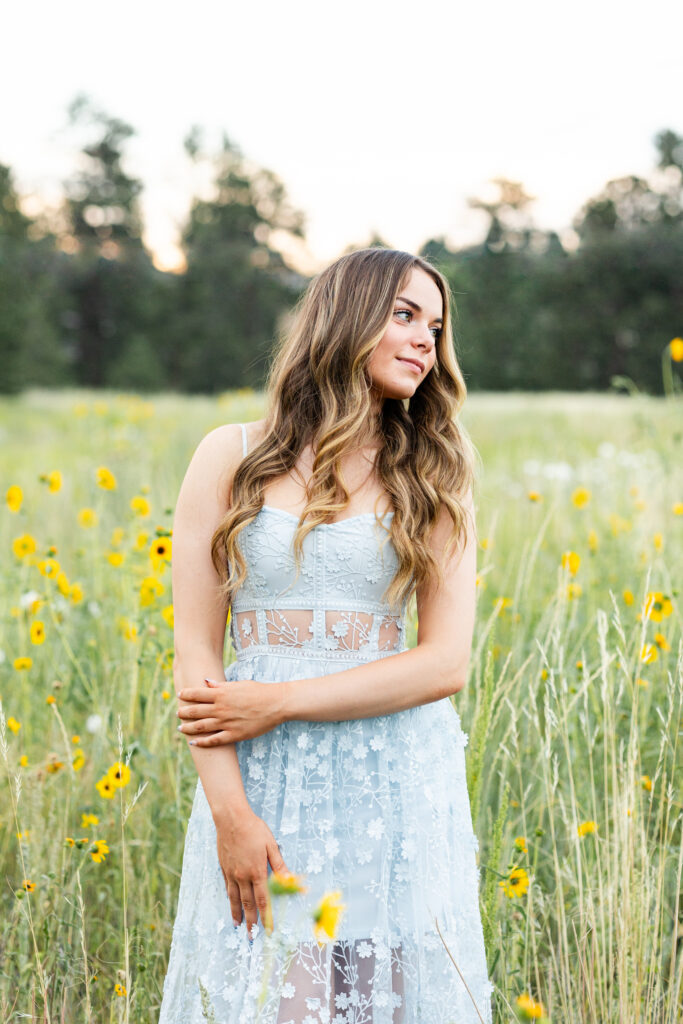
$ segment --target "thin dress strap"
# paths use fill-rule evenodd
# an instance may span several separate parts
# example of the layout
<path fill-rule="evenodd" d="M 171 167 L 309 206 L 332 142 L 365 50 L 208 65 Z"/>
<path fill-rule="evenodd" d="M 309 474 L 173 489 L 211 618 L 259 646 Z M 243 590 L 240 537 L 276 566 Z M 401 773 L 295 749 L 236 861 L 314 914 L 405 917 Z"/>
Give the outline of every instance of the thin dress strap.
<path fill-rule="evenodd" d="M 245 424 L 240 424 L 242 432 L 243 444 L 243 457 L 246 457 L 247 453 L 247 433 Z"/>

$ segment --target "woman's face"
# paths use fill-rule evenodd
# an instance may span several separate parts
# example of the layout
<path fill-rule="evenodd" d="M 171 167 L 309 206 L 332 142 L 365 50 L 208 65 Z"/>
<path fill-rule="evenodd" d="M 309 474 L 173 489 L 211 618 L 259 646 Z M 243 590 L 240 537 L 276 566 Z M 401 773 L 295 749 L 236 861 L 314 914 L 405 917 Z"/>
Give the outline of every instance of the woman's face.
<path fill-rule="evenodd" d="M 436 341 L 442 328 L 443 305 L 440 291 L 432 277 L 420 268 L 414 267 L 407 282 L 401 289 L 395 301 L 391 320 L 371 357 L 368 366 L 373 392 L 381 399 L 389 398 L 400 399 L 410 398 L 433 367 L 436 357 Z"/>

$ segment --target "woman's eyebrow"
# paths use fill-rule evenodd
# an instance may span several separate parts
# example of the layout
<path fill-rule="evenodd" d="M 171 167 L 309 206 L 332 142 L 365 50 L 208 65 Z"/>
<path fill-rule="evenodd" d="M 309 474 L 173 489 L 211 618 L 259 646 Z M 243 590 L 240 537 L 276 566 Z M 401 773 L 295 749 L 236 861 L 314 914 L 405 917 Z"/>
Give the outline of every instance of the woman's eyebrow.
<path fill-rule="evenodd" d="M 397 302 L 399 301 L 404 302 L 413 308 L 418 313 L 422 312 L 422 308 L 418 304 L 411 300 L 403 296 L 398 296 L 396 300 Z M 434 318 L 434 322 L 441 324 L 444 322 L 441 317 Z"/>

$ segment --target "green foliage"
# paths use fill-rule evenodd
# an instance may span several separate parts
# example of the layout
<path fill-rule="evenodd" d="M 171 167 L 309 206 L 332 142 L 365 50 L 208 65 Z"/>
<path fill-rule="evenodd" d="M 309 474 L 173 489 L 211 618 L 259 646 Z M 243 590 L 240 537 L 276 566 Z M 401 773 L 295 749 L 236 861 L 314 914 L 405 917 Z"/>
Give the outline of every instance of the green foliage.
<path fill-rule="evenodd" d="M 78 95 L 69 107 L 69 129 L 80 141 L 78 168 L 65 183 L 63 203 L 57 215 L 32 218 L 22 212 L 9 167 L 0 167 L 0 392 L 16 393 L 26 387 L 76 385 L 216 393 L 230 388 L 263 386 L 275 337 L 307 282 L 282 253 L 295 251 L 304 238 L 304 216 L 290 204 L 283 183 L 273 172 L 249 161 L 226 135 L 216 155 L 206 151 L 200 129 L 193 126 L 184 143 L 189 164 L 212 182 L 211 194 L 193 198 L 179 241 L 185 264 L 176 274 L 157 270 L 143 242 L 142 182 L 126 170 L 126 149 L 135 132 L 132 126 L 96 108 L 86 95 Z M 609 181 L 597 195 L 588 199 L 574 219 L 574 242 L 535 228 L 530 212 L 533 200 L 520 182 L 493 179 L 499 193 L 493 200 L 469 199 L 488 220 L 483 243 L 454 252 L 442 238 L 429 239 L 421 249 L 449 278 L 456 300 L 456 348 L 470 390 L 605 390 L 617 378 L 630 379 L 643 392 L 662 394 L 661 356 L 669 341 L 683 330 L 683 138 L 668 128 L 655 136 L 656 166 L 650 178 L 632 175 Z M 388 244 L 374 232 L 368 245 Z"/>
<path fill-rule="evenodd" d="M 680 726 L 683 707 L 680 583 L 683 576 L 680 403 L 641 395 L 515 395 L 474 395 L 465 405 L 466 425 L 487 469 L 476 497 L 478 583 L 471 680 L 453 699 L 471 741 L 465 749 L 480 870 L 482 916 L 496 1004 L 495 1024 L 509 1024 L 517 997 L 526 990 L 544 1003 L 551 1021 L 572 1024 L 679 1024 L 683 974 L 677 943 L 681 885 Z M 123 1019 L 140 1024 L 156 1021 L 170 945 L 186 826 L 198 777 L 174 716 L 170 565 L 155 567 L 148 552 L 155 533 L 168 531 L 180 483 L 197 440 L 220 423 L 249 421 L 263 414 L 263 395 L 241 391 L 219 397 L 163 395 L 144 400 L 131 394 L 35 391 L 0 402 L 0 434 L 19 440 L 4 447 L 6 482 L 24 491 L 20 509 L 0 509 L 0 545 L 7 569 L 0 577 L 0 696 L 0 792 L 2 801 L 0 923 L 0 1020 L 19 1015 L 92 1024 Z M 100 795 L 95 784 L 115 761 L 130 761 L 131 778 L 112 800 Z M 81 584 L 78 596 L 43 574 L 38 565 L 53 547 L 68 584 Z M 528 875 L 528 889 L 510 896 L 499 884 L 517 864 Z M 658 621 L 643 612 L 648 590 L 669 596 Z M 35 559 L 15 555 L 12 541 L 28 533 L 36 539 Z M 141 583 L 152 573 L 164 587 L 149 603 L 142 603 Z M 115 475 L 116 489 L 97 487 L 96 469 L 104 465 Z M 571 582 L 560 560 L 569 548 L 581 557 Z M 63 486 L 53 494 L 40 476 L 60 469 Z M 33 645 L 29 629 L 37 618 L 45 624 L 45 643 Z M 105 862 L 94 862 L 90 846 L 99 839 L 110 846 Z M 83 506 L 96 510 L 98 521 L 86 529 L 77 518 Z M 144 493 L 150 502 L 149 515 L 129 503 Z M 571 500 L 578 485 L 591 491 L 587 503 Z M 14 668 L 16 657 L 31 655 L 31 668 Z M 644 645 L 656 648 L 656 659 L 643 662 Z M 597 827 L 580 836 L 576 826 L 591 821 Z M 560 460 L 571 475 L 550 474 Z M 79 769 L 72 763 L 76 748 L 84 752 Z M 96 814 L 99 822 L 82 824 L 83 814 Z M 87 835 L 83 848 L 66 843 Z M 414 616 L 406 635 L 415 642 Z M 570 598 L 569 582 L 582 588 Z"/>

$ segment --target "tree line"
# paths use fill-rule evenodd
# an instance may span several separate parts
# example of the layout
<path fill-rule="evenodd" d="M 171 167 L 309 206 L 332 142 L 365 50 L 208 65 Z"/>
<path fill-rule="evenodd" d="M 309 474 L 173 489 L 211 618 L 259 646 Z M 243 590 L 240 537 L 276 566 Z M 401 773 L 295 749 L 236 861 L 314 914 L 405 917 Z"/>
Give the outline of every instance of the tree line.
<path fill-rule="evenodd" d="M 143 184 L 124 170 L 126 145 L 135 131 L 130 125 L 96 109 L 83 94 L 68 107 L 69 125 L 86 125 L 92 139 L 79 152 L 79 168 L 66 183 L 59 210 L 32 217 L 23 212 L 10 167 L 0 163 L 0 391 L 11 394 L 30 386 L 77 386 L 212 393 L 238 387 L 262 387 L 275 334 L 308 281 L 281 254 L 283 236 L 305 239 L 305 218 L 289 201 L 284 185 L 272 171 L 253 164 L 225 134 L 216 154 L 206 153 L 200 128 L 192 127 L 183 143 L 188 159 L 210 164 L 213 187 L 211 199 L 194 197 L 179 240 L 186 266 L 182 274 L 157 270 L 142 240 L 143 224 L 139 206 Z M 532 200 L 521 183 L 495 178 L 496 199 L 468 201 L 486 215 L 488 227 L 480 243 L 454 251 L 443 237 L 426 240 L 420 250 L 447 275 L 455 297 L 456 348 L 469 390 L 603 390 L 617 378 L 630 378 L 642 391 L 662 393 L 661 354 L 672 337 L 683 334 L 683 138 L 668 128 L 657 133 L 655 165 L 648 179 L 632 175 L 612 180 L 574 216 L 570 241 L 533 225 Z M 377 236 L 369 244 L 387 244 Z"/>

